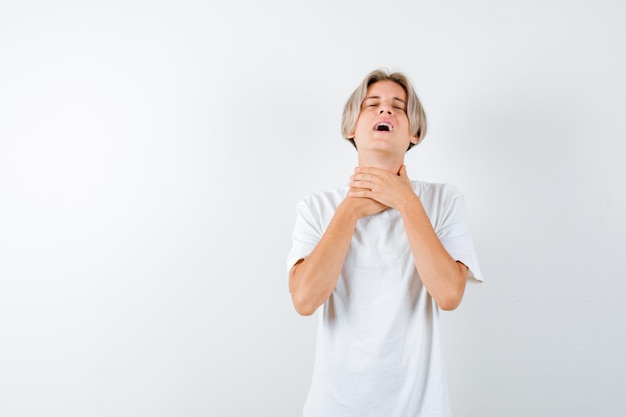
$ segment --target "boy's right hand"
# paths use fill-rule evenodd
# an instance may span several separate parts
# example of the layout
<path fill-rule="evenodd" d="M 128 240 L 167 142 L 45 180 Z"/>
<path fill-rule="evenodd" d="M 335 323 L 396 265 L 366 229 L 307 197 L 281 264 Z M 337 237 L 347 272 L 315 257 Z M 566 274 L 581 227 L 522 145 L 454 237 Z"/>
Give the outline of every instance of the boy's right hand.
<path fill-rule="evenodd" d="M 360 218 L 376 214 L 385 210 L 389 207 L 371 198 L 354 197 L 346 196 L 346 197 L 341 204 L 346 206 L 347 211 L 354 214 L 360 219 Z M 361 189 L 357 188 L 351 187 L 349 191 L 358 191 Z"/>

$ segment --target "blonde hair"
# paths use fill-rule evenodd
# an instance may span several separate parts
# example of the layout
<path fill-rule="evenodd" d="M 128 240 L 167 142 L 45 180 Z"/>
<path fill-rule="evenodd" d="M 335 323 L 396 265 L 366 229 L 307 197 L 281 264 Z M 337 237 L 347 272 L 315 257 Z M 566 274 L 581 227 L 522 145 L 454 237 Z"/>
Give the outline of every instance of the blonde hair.
<path fill-rule="evenodd" d="M 427 128 L 427 123 L 426 116 L 420 101 L 417 95 L 406 76 L 402 73 L 398 72 L 390 72 L 385 69 L 379 69 L 373 71 L 366 76 L 362 82 L 350 96 L 345 105 L 342 117 L 342 135 L 356 147 L 354 140 L 350 136 L 354 134 L 362 103 L 366 96 L 368 87 L 377 82 L 387 80 L 395 82 L 402 87 L 406 94 L 407 98 L 407 107 L 406 111 L 409 122 L 411 136 L 415 136 L 419 139 L 416 144 L 420 143 L 426 134 Z M 412 142 L 406 151 L 415 145 Z"/>

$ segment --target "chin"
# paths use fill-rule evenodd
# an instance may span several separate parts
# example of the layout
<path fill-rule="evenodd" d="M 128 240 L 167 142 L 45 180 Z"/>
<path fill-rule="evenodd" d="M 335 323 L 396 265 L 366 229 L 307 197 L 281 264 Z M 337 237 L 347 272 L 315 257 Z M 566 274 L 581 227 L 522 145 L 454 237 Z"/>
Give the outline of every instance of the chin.
<path fill-rule="evenodd" d="M 383 153 L 393 155 L 404 155 L 406 149 L 402 150 L 395 147 L 392 147 L 387 144 L 374 144 L 369 146 L 361 148 L 358 148 L 360 151 L 369 152 Z M 408 149 L 408 144 L 407 147 Z"/>

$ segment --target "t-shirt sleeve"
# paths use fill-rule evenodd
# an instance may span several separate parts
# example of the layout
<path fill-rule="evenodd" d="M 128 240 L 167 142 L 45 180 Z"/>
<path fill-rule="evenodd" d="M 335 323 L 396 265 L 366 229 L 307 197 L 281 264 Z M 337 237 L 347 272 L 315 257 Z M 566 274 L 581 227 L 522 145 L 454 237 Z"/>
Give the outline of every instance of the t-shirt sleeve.
<path fill-rule="evenodd" d="M 473 242 L 470 235 L 468 227 L 464 198 L 459 192 L 455 192 L 449 204 L 446 204 L 440 220 L 440 224 L 436 231 L 441 242 L 450 255 L 457 261 L 461 262 L 469 268 L 468 278 L 481 282 L 484 280 L 480 269 Z"/>
<path fill-rule="evenodd" d="M 296 210 L 296 220 L 292 236 L 292 246 L 287 258 L 287 270 L 289 271 L 298 260 L 306 258 L 313 250 L 317 245 L 322 235 L 319 214 L 316 213 L 313 203 L 309 197 L 298 203 Z"/>

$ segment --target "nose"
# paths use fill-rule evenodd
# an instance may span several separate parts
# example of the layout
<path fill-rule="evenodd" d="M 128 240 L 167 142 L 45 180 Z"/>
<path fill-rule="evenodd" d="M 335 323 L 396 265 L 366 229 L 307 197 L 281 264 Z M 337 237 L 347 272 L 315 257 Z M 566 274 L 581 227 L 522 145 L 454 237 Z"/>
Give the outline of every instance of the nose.
<path fill-rule="evenodd" d="M 392 114 L 390 106 L 384 104 L 380 106 L 379 114 L 386 114 L 390 115 Z"/>

